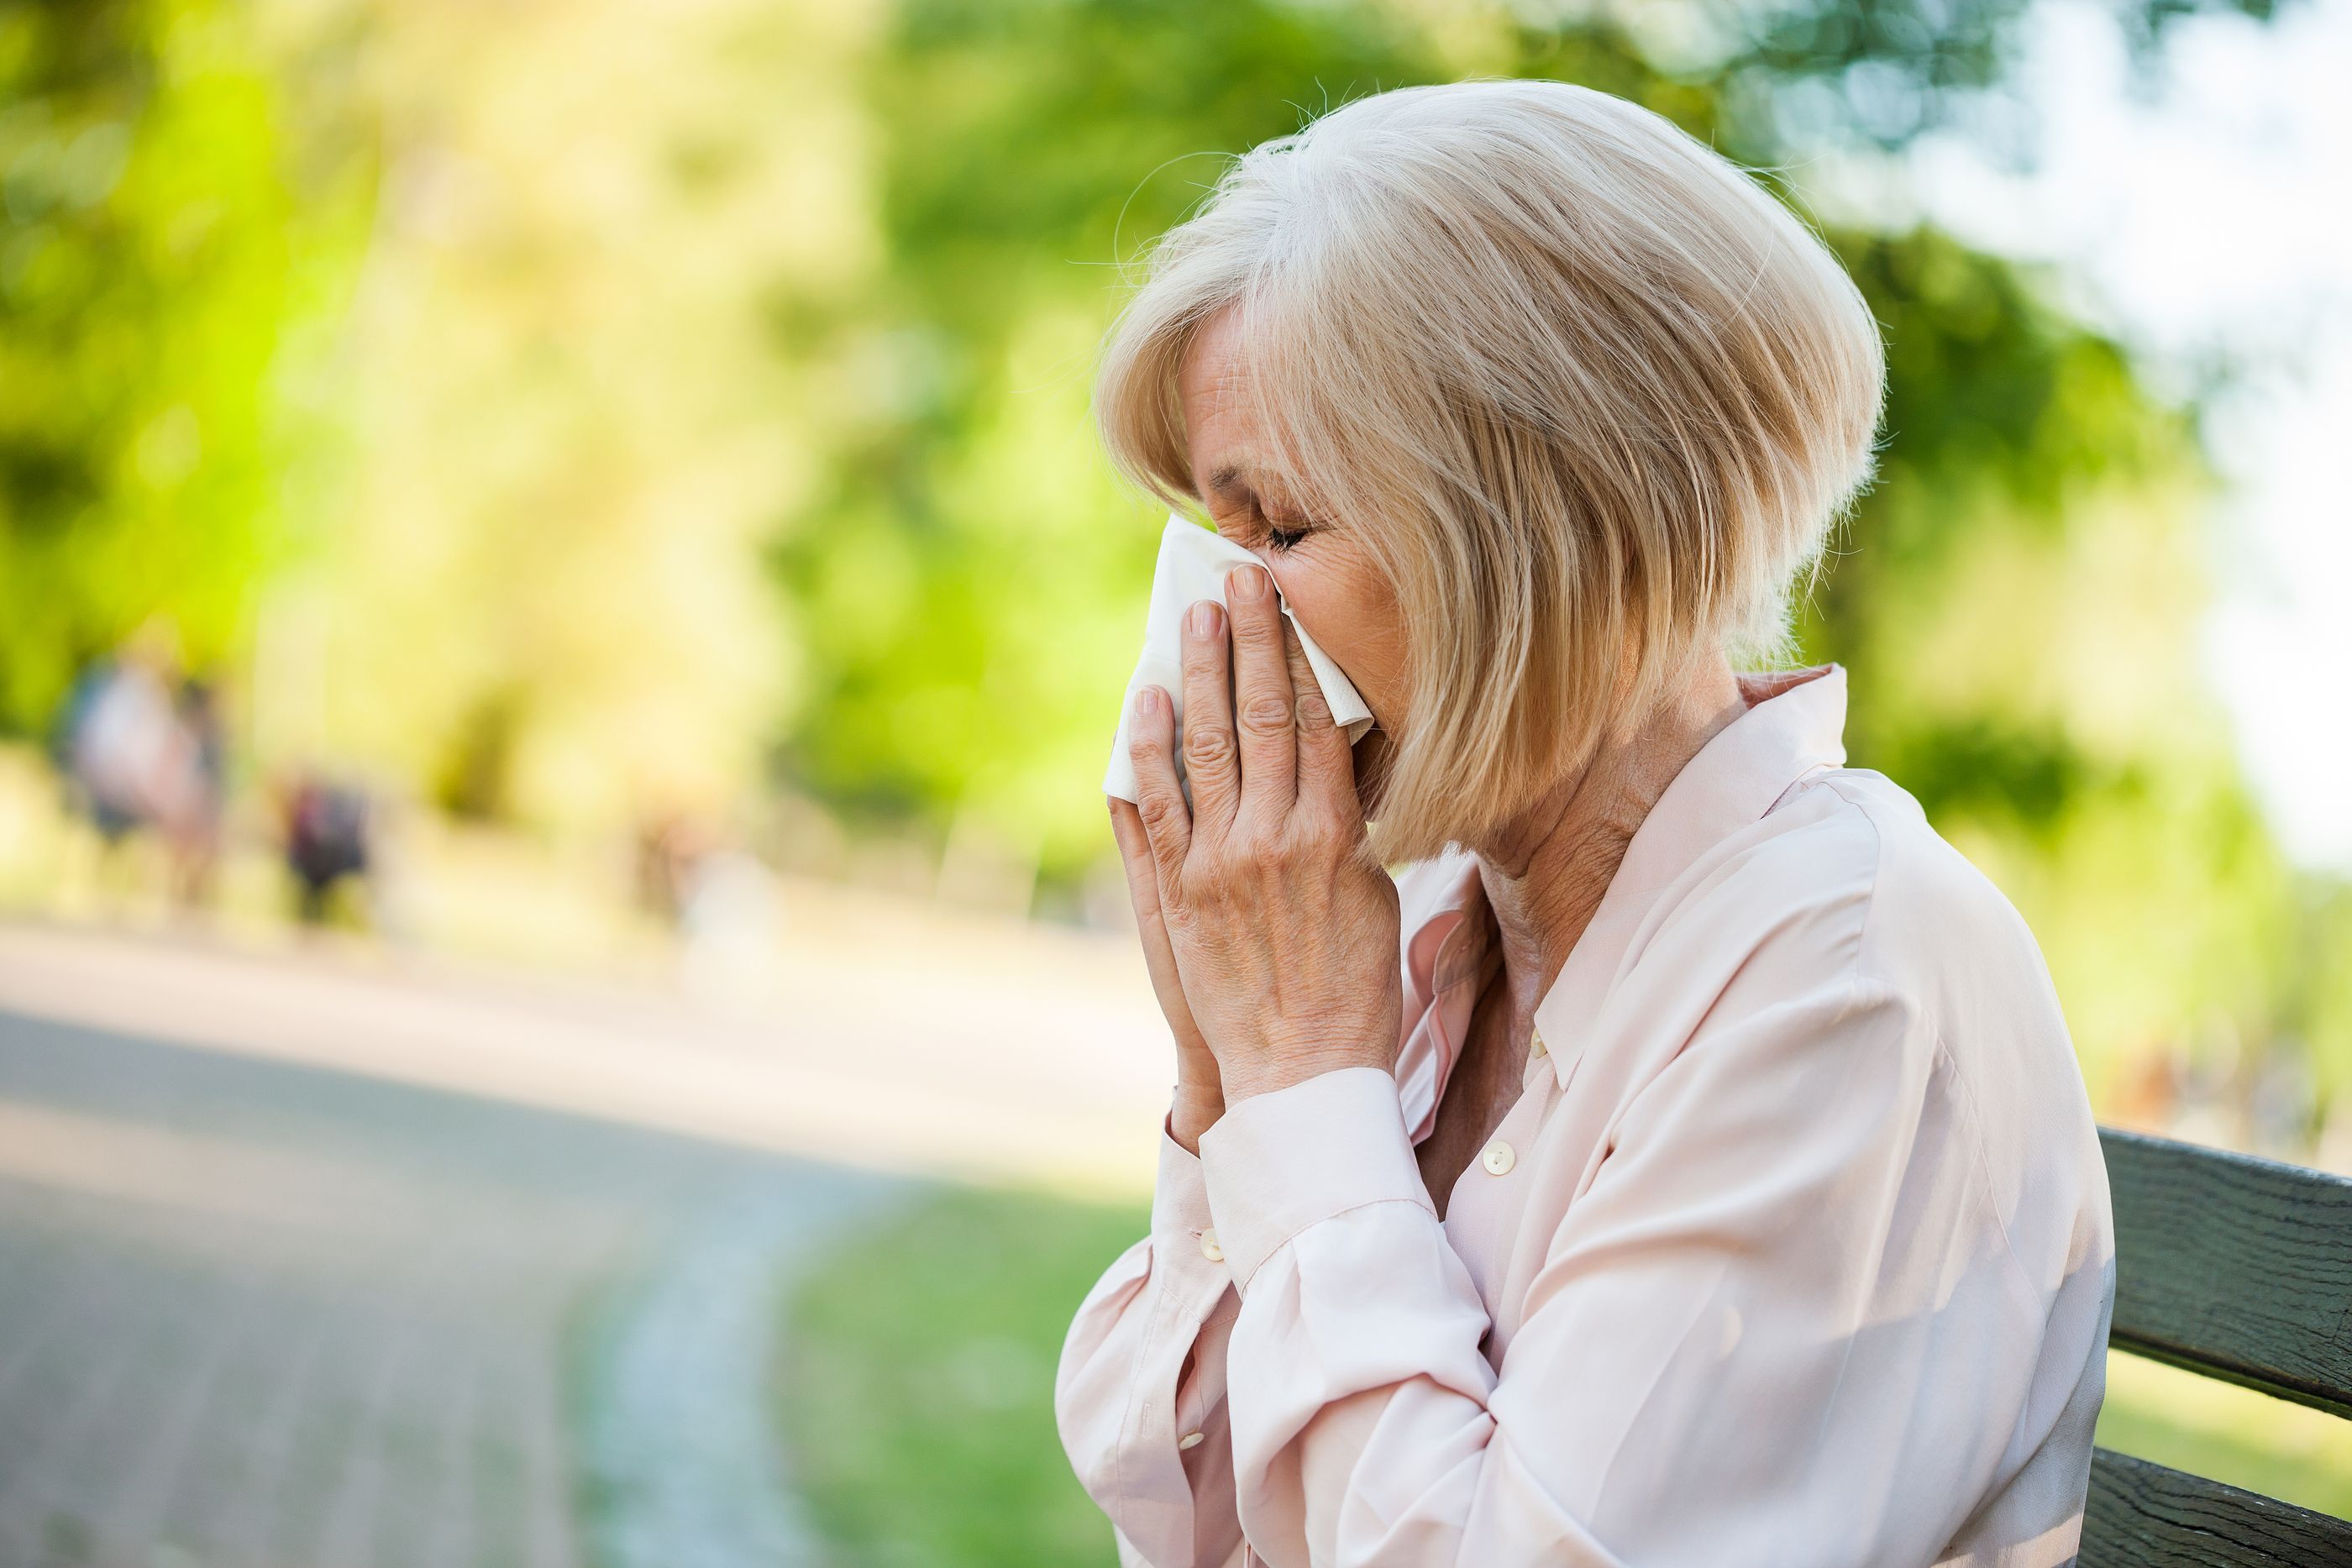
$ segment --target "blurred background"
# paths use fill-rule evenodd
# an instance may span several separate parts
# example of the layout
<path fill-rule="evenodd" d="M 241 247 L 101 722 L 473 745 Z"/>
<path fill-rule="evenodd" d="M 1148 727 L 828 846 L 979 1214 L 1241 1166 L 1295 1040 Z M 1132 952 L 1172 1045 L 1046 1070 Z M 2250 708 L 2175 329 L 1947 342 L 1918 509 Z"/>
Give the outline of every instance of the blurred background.
<path fill-rule="evenodd" d="M 2047 953 L 2102 1120 L 2352 1173 L 2352 617 L 2342 440 L 2352 424 L 2351 0 L 157 0 L 0 4 L 0 1564 L 1108 1564 L 1108 1528 L 1067 1474 L 1049 1408 L 1061 1331 L 1095 1275 L 1141 1230 L 1168 1068 L 1098 789 L 1149 582 L 1160 514 L 1113 483 L 1085 418 L 1091 358 L 1141 247 L 1199 199 L 1230 154 L 1365 91 L 1478 74 L 1559 77 L 1635 98 L 1750 165 L 1823 229 L 1885 324 L 1893 387 L 1885 467 L 1805 612 L 1805 654 L 1852 669 L 1851 759 L 1895 777 L 2024 912 Z M 2352 1515 L 2346 1425 L 2116 1356 L 2102 1442 Z"/>

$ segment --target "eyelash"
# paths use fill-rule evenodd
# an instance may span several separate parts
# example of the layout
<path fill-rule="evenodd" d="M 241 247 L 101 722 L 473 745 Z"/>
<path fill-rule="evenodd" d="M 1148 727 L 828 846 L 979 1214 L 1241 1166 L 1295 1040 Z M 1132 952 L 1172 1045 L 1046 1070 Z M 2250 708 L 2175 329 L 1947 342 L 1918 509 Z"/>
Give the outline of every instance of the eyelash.
<path fill-rule="evenodd" d="M 1269 547 L 1281 551 L 1286 551 L 1292 549 L 1313 530 L 1306 528 L 1288 529 L 1279 528 L 1268 522 L 1265 527 L 1265 537 Z"/>

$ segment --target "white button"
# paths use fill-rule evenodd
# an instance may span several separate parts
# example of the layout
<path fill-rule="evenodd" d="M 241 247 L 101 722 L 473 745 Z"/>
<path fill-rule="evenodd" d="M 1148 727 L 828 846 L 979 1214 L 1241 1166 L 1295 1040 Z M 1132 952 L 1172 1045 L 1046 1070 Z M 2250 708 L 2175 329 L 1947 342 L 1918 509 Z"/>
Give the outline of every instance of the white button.
<path fill-rule="evenodd" d="M 1222 1261 L 1224 1255 L 1213 1229 L 1202 1233 L 1200 1244 L 1203 1257 L 1212 1261 Z"/>
<path fill-rule="evenodd" d="M 1507 1142 L 1497 1139 L 1486 1147 L 1482 1156 L 1482 1164 L 1488 1172 L 1498 1176 L 1507 1174 L 1514 1166 L 1516 1158 L 1514 1151 Z"/>
<path fill-rule="evenodd" d="M 1538 1030 L 1534 1032 L 1530 1054 L 1532 1058 L 1539 1059 L 1547 1055 L 1548 1048 Z"/>
<path fill-rule="evenodd" d="M 1178 1445 L 1180 1450 L 1188 1450 L 1201 1444 L 1204 1439 L 1204 1434 L 1197 1430 L 1184 1434 L 1180 1437 Z"/>

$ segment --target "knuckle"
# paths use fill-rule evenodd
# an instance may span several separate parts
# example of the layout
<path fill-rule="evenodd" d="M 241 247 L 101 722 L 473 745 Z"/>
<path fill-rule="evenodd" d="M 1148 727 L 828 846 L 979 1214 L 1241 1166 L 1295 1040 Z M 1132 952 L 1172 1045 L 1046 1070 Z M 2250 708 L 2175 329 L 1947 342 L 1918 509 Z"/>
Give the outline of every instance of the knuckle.
<path fill-rule="evenodd" d="M 1144 792 L 1139 806 L 1139 810 L 1147 827 L 1153 830 L 1163 830 L 1171 824 L 1177 809 L 1177 800 L 1168 793 L 1153 790 Z"/>
<path fill-rule="evenodd" d="M 1241 716 L 1244 726 L 1254 733 L 1269 735 L 1289 730 L 1294 725 L 1292 702 L 1287 696 L 1273 692 L 1262 692 L 1251 695 L 1243 704 Z"/>
<path fill-rule="evenodd" d="M 1183 738 L 1183 748 L 1188 768 L 1196 769 L 1220 768 L 1232 755 L 1233 743 L 1229 731 L 1221 724 L 1202 724 L 1188 727 Z"/>
<path fill-rule="evenodd" d="M 1318 859 L 1327 859 L 1341 846 L 1345 838 L 1344 826 L 1334 814 L 1323 810 L 1303 811 L 1296 820 L 1295 831 L 1301 850 Z"/>
<path fill-rule="evenodd" d="M 1328 801 L 1320 793 L 1302 792 L 1288 820 L 1288 832 L 1294 841 L 1306 847 L 1318 850 L 1326 848 L 1345 831 L 1345 824 Z"/>
<path fill-rule="evenodd" d="M 1327 700 L 1314 685 L 1310 676 L 1307 689 L 1301 693 L 1297 700 L 1298 722 L 1302 727 L 1316 729 L 1330 727 L 1333 724 L 1333 714 Z"/>

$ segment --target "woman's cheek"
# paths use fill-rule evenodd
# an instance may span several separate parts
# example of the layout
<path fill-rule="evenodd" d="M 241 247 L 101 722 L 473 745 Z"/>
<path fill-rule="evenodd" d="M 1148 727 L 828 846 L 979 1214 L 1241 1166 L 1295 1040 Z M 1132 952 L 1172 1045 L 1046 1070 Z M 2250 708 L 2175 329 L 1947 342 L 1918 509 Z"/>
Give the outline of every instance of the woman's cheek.
<path fill-rule="evenodd" d="M 1376 723 L 1385 727 L 1402 716 L 1397 640 L 1385 621 L 1397 613 L 1391 600 L 1370 591 L 1362 572 L 1339 570 L 1294 556 L 1286 559 L 1274 551 L 1255 551 L 1273 575 L 1292 614 L 1341 669 L 1373 712 Z"/>

